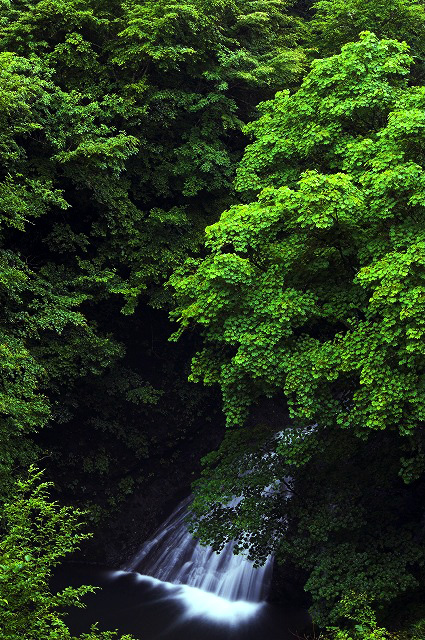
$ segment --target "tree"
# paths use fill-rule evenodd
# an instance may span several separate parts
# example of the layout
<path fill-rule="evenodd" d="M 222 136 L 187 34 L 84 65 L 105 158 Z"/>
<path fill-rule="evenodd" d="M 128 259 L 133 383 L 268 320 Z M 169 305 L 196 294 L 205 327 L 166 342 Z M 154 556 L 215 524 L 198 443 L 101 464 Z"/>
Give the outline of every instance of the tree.
<path fill-rule="evenodd" d="M 364 33 L 359 42 L 344 46 L 340 55 L 316 61 L 297 93 L 282 92 L 261 106 L 262 116 L 244 130 L 253 137 L 238 171 L 237 186 L 248 202 L 231 208 L 206 233 L 207 257 L 192 261 L 172 278 L 179 306 L 173 315 L 181 324 L 178 334 L 195 325 L 202 327 L 205 348 L 194 357 L 192 379 L 220 385 L 230 432 L 221 450 L 208 460 L 193 511 L 203 517 L 194 526 L 203 539 L 221 544 L 228 536 L 241 535 L 254 558 L 261 560 L 272 550 L 282 559 L 289 557 L 307 572 L 306 588 L 313 594 L 313 610 L 321 622 L 338 620 L 338 602 L 351 588 L 382 608 L 407 590 L 414 591 L 424 584 L 423 526 L 424 458 L 423 346 L 424 310 L 424 151 L 422 133 L 424 86 L 408 86 L 411 58 L 406 44 Z M 286 398 L 291 424 L 279 434 L 242 428 L 252 404 L 263 396 Z M 221 506 L 231 494 L 245 497 L 234 510 Z M 251 451 L 237 446 L 240 436 L 251 445 Z M 288 477 L 294 480 L 283 492 Z"/>
<path fill-rule="evenodd" d="M 373 31 L 380 38 L 395 38 L 401 41 L 405 40 L 411 47 L 411 54 L 415 57 L 416 67 L 422 74 L 425 55 L 425 40 L 423 36 L 423 30 L 425 22 L 425 8 L 422 2 L 414 0 L 319 0 L 313 3 L 314 14 L 309 26 L 309 41 L 321 57 L 338 53 L 342 45 L 356 40 L 360 32 L 367 30 Z"/>
<path fill-rule="evenodd" d="M 13 499 L 3 507 L 1 514 L 3 534 L 0 543 L 0 622 L 3 640 L 78 640 L 72 637 L 64 621 L 65 609 L 72 606 L 83 607 L 82 597 L 96 588 L 88 586 L 68 587 L 53 595 L 49 586 L 53 568 L 59 564 L 64 556 L 78 548 L 80 542 L 90 536 L 81 531 L 83 513 L 70 507 L 62 507 L 50 499 L 49 492 L 50 483 L 41 481 L 42 473 L 31 467 L 28 478 L 17 481 Z M 80 640 L 110 640 L 117 635 L 113 632 L 97 632 L 94 626 L 91 633 L 81 635 Z M 120 640 L 133 640 L 127 634 Z"/>
<path fill-rule="evenodd" d="M 171 298 L 162 285 L 175 267 L 200 250 L 204 227 L 235 199 L 231 186 L 244 143 L 241 125 L 254 116 L 256 101 L 287 84 L 295 83 L 303 69 L 304 58 L 298 45 L 300 22 L 289 17 L 289 3 L 273 0 L 251 2 L 211 0 L 128 2 L 124 3 L 99 0 L 13 0 L 0 6 L 1 87 L 4 103 L 0 125 L 0 182 L 4 216 L 0 217 L 3 283 L 1 328 L 4 359 L 1 371 L 7 392 L 2 399 L 2 436 L 6 444 L 0 469 L 6 491 L 16 464 L 24 468 L 42 451 L 46 451 L 57 488 L 72 493 L 76 500 L 97 503 L 92 512 L 108 510 L 151 473 L 137 468 L 148 456 L 162 458 L 162 452 L 195 426 L 196 415 L 203 413 L 205 393 L 191 398 L 192 411 L 166 412 L 172 398 L 190 395 L 184 371 L 176 377 L 174 364 L 182 354 L 166 341 L 169 330 L 166 310 Z M 158 421 L 166 425 L 166 438 L 158 438 Z M 118 477 L 120 481 L 104 482 L 107 474 Z"/>

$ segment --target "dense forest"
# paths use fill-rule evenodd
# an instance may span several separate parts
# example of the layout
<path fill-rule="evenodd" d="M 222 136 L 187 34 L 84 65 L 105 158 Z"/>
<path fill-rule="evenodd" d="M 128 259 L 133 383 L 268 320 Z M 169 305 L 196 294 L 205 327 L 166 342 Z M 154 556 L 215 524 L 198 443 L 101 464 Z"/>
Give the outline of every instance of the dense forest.
<path fill-rule="evenodd" d="M 67 627 L 63 608 L 78 605 L 91 586 L 52 592 L 49 577 L 63 558 L 81 548 L 88 558 L 122 560 L 134 551 L 133 525 L 139 517 L 138 539 L 151 533 L 172 503 L 192 486 L 191 531 L 219 551 L 231 539 L 258 565 L 273 553 L 279 566 L 297 576 L 322 640 L 423 640 L 425 636 L 425 1 L 413 0 L 0 0 L 0 535 L 0 637 L 5 640 L 76 640 Z M 80 640 L 108 640 L 119 636 L 92 627 Z"/>

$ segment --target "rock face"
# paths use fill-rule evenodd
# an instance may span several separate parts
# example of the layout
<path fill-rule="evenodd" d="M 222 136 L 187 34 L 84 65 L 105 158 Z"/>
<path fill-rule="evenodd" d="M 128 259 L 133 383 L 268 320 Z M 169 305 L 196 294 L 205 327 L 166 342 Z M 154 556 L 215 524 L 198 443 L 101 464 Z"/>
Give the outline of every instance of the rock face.
<path fill-rule="evenodd" d="M 140 467 L 134 470 L 135 475 L 144 477 L 140 488 L 105 522 L 95 531 L 92 539 L 86 544 L 77 558 L 89 562 L 97 563 L 117 568 L 126 563 L 137 551 L 140 546 L 166 518 L 180 501 L 190 493 L 192 483 L 200 474 L 200 459 L 209 452 L 219 446 L 224 434 L 224 424 L 217 424 L 213 430 L 210 425 L 201 424 L 189 432 L 185 440 L 180 440 L 172 449 L 168 446 L 158 450 L 154 458 L 141 461 Z"/>
<path fill-rule="evenodd" d="M 121 508 L 99 527 L 92 540 L 87 543 L 77 559 L 118 568 L 126 564 L 137 552 L 140 547 L 170 514 L 180 501 L 190 493 L 192 481 L 197 478 L 200 472 L 200 461 L 202 456 L 219 446 L 224 434 L 224 426 L 222 422 L 213 428 L 209 425 L 200 424 L 188 434 L 186 439 L 177 443 L 173 451 L 167 446 L 152 459 L 141 463 L 147 477 L 140 490 L 135 492 Z M 292 564 L 287 562 L 281 567 L 275 562 L 269 597 L 271 602 L 281 605 L 309 607 L 310 599 L 304 588 L 306 576 Z M 286 403 L 273 400 L 263 399 L 252 410 L 248 425 L 260 422 L 270 425 L 271 430 L 279 431 L 290 423 Z M 134 472 L 140 473 L 140 468 Z"/>
<path fill-rule="evenodd" d="M 307 577 L 305 573 L 289 562 L 282 565 L 275 563 L 272 578 L 269 596 L 268 600 L 273 603 L 285 606 L 292 606 L 308 608 L 311 604 L 311 598 L 309 594 L 305 592 L 304 587 Z"/>

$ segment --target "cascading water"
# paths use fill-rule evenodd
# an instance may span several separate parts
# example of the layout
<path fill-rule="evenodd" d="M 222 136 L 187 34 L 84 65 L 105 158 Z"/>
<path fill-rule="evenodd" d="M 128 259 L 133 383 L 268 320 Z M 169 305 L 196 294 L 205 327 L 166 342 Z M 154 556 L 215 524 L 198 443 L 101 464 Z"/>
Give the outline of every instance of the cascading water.
<path fill-rule="evenodd" d="M 140 551 L 125 569 L 147 575 L 169 583 L 187 585 L 208 592 L 232 602 L 237 601 L 256 603 L 263 601 L 267 594 L 272 572 L 272 558 L 268 559 L 262 567 L 255 568 L 252 563 L 242 555 L 233 555 L 234 542 L 229 542 L 220 553 L 214 552 L 212 548 L 201 546 L 188 531 L 185 521 L 190 498 L 182 502 L 148 542 L 144 543 Z"/>
<path fill-rule="evenodd" d="M 268 559 L 264 567 L 256 568 L 243 555 L 233 556 L 234 543 L 229 543 L 219 555 L 209 547 L 201 547 L 188 531 L 185 521 L 189 499 L 182 502 L 149 541 L 145 542 L 131 563 L 121 571 L 102 571 L 85 568 L 82 573 L 91 572 L 89 578 L 79 578 L 80 564 L 75 569 L 77 576 L 73 584 L 89 583 L 103 588 L 88 602 L 87 609 L 79 609 L 73 615 L 73 633 L 80 634 L 97 620 L 101 620 L 105 628 L 119 628 L 120 633 L 133 633 L 147 640 L 255 640 L 293 640 L 296 630 L 305 628 L 308 618 L 305 610 L 273 606 L 265 601 L 272 572 L 272 558 Z M 69 583 L 69 575 L 62 587 Z"/>

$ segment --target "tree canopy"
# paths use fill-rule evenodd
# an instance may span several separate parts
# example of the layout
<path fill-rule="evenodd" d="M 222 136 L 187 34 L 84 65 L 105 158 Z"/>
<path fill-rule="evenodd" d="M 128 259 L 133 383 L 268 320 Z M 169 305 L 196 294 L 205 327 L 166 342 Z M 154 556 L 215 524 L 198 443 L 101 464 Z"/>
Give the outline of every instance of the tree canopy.
<path fill-rule="evenodd" d="M 175 267 L 200 248 L 204 226 L 234 199 L 232 179 L 243 148 L 242 124 L 252 117 L 261 94 L 272 94 L 282 83 L 295 82 L 303 68 L 303 55 L 297 44 L 299 20 L 289 18 L 287 3 L 273 0 L 249 3 L 232 0 L 189 0 L 185 4 L 166 1 L 113 3 L 61 0 L 32 2 L 13 1 L 0 8 L 0 80 L 3 105 L 1 124 L 1 209 L 2 319 L 2 431 L 4 443 L 0 465 L 5 491 L 10 484 L 14 465 L 24 466 L 47 449 L 53 461 L 58 487 L 81 495 L 92 493 L 93 504 L 107 508 L 124 497 L 143 477 L 130 474 L 140 459 L 155 454 L 156 422 L 173 421 L 171 442 L 202 412 L 193 393 L 193 411 L 174 411 L 171 417 L 158 404 L 159 397 L 188 397 L 185 367 L 175 377 L 173 362 L 180 352 L 167 346 L 166 312 L 151 311 L 169 307 L 170 296 L 161 286 Z M 121 496 L 98 481 L 109 472 L 122 476 Z M 158 357 L 153 346 L 155 325 L 161 343 Z M 108 453 L 118 448 L 123 456 L 119 463 Z"/>
<path fill-rule="evenodd" d="M 174 313 L 183 330 L 197 323 L 203 330 L 205 347 L 193 360 L 192 379 L 220 385 L 229 426 L 243 425 L 251 405 L 260 396 L 283 396 L 287 401 L 292 427 L 275 435 L 268 433 L 263 457 L 242 454 L 246 448 L 228 444 L 213 459 L 199 485 L 200 496 L 194 511 L 207 519 L 198 520 L 194 528 L 207 539 L 222 541 L 236 535 L 242 536 L 255 559 L 273 550 L 295 561 L 311 574 L 306 585 L 313 595 L 317 614 L 322 620 L 336 615 L 338 599 L 351 587 L 381 604 L 418 585 L 417 572 L 424 562 L 419 502 L 424 487 L 414 483 L 423 476 L 424 364 L 424 225 L 422 127 L 424 87 L 408 86 L 411 58 L 406 44 L 364 33 L 358 42 L 344 46 L 340 55 L 316 61 L 297 92 L 281 92 L 260 106 L 262 116 L 244 129 L 253 137 L 238 170 L 236 187 L 246 195 L 246 203 L 231 207 L 206 233 L 207 257 L 187 263 L 186 270 L 172 278 L 180 308 Z M 283 501 L 278 492 L 269 498 L 267 488 L 289 477 L 294 479 L 292 499 Z M 234 510 L 217 505 L 221 520 L 209 506 L 241 491 L 246 499 Z M 407 512 L 402 511 L 408 493 L 413 500 Z M 382 495 L 388 496 L 388 513 L 381 503 Z M 233 444 L 238 432 L 227 437 Z M 248 441 L 255 437 L 248 428 Z"/>
<path fill-rule="evenodd" d="M 336 640 L 384 640 L 386 632 L 378 624 L 407 599 L 420 603 L 424 590 L 425 398 L 425 145 L 425 6 L 420 0 L 4 0 L 0 5 L 0 506 L 4 504 L 2 530 L 6 571 L 34 571 L 27 585 L 41 607 L 37 619 L 53 624 L 52 638 L 66 631 L 45 586 L 51 566 L 70 543 L 77 520 L 64 504 L 87 509 L 86 518 L 104 529 L 122 503 L 179 476 L 179 491 L 197 473 L 199 457 L 221 442 L 223 420 L 215 389 L 221 390 L 228 429 L 220 447 L 205 457 L 203 475 L 195 484 L 192 531 L 218 549 L 231 537 L 259 564 L 270 553 L 300 570 L 317 620 L 323 625 L 359 622 L 367 631 L 332 631 Z M 3 585 L 17 609 L 7 623 L 11 640 L 34 618 L 24 592 L 10 587 L 10 575 Z M 42 457 L 60 503 L 49 502 L 46 486 L 22 479 L 32 463 Z M 35 566 L 26 539 L 35 512 L 41 514 L 39 551 L 48 564 Z M 258 415 L 265 398 L 278 408 L 278 425 Z M 226 506 L 234 496 L 242 496 L 237 507 Z M 163 503 L 153 506 L 156 520 Z"/>

